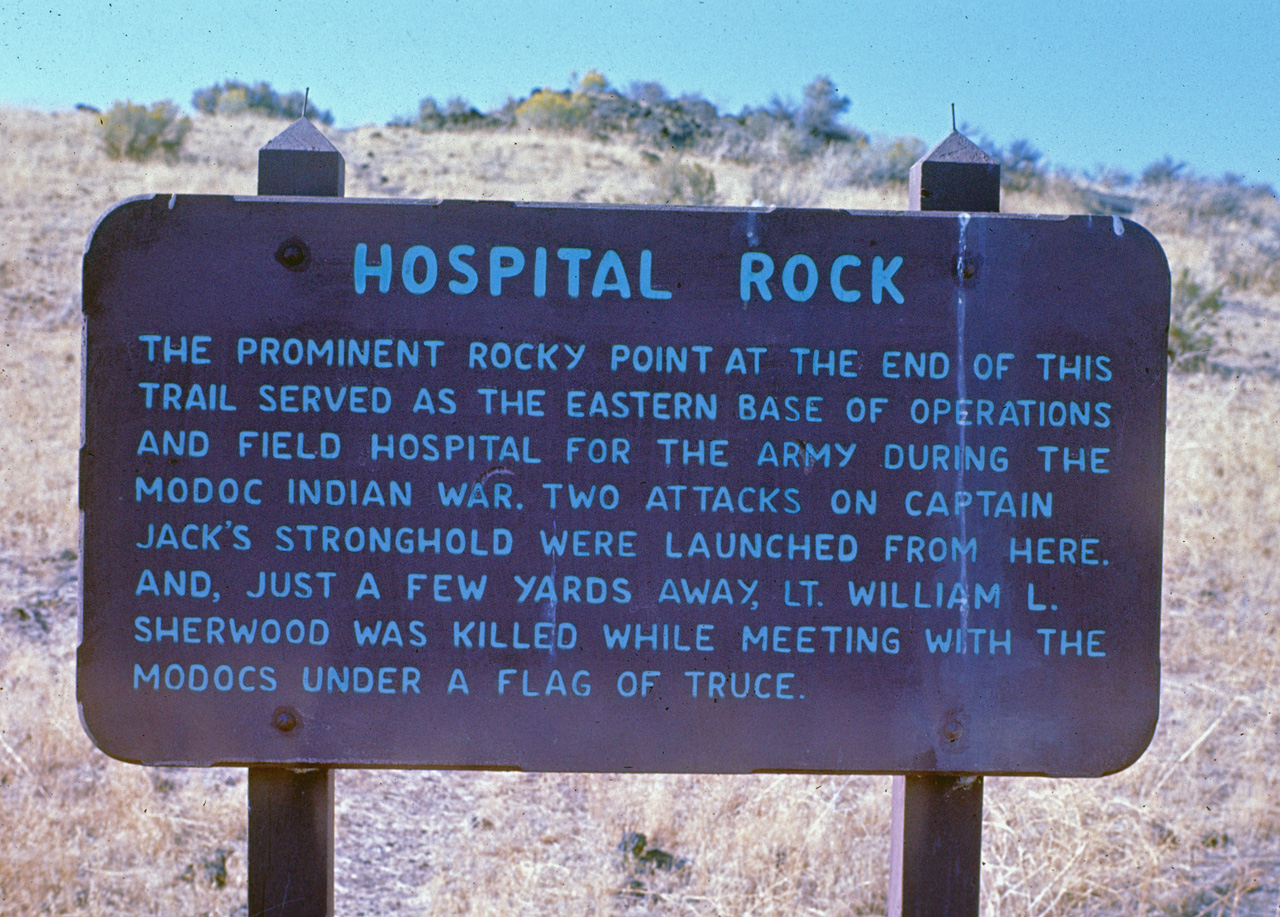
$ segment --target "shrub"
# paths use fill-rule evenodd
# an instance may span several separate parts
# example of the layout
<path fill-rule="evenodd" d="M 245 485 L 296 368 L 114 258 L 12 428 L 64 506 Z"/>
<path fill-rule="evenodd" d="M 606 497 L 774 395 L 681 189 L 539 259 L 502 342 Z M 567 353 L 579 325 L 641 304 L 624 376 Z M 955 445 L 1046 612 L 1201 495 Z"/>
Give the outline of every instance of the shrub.
<path fill-rule="evenodd" d="M 895 138 L 881 138 L 857 148 L 849 157 L 847 182 L 854 185 L 873 186 L 888 183 L 907 183 L 911 166 L 928 151 L 925 143 L 912 135 Z"/>
<path fill-rule="evenodd" d="M 706 144 L 720 132 L 720 116 L 713 105 L 697 95 L 685 95 L 678 99 L 668 99 L 656 104 L 638 104 L 628 120 L 628 127 L 642 139 L 658 149 L 669 151 L 693 149 Z"/>
<path fill-rule="evenodd" d="M 739 115 L 722 114 L 715 105 L 694 92 L 672 97 L 659 82 L 635 82 L 624 92 L 614 88 L 600 71 L 590 70 L 569 89 L 535 88 L 527 98 L 510 100 L 500 109 L 483 114 L 462 100 L 453 100 L 444 108 L 432 97 L 422 98 L 417 115 L 394 119 L 391 124 L 427 130 L 510 127 L 517 124 L 538 129 L 580 133 L 600 139 L 619 134 L 627 134 L 663 152 L 695 151 L 741 162 L 769 161 L 782 157 L 791 161 L 803 160 L 836 146 L 862 148 L 869 142 L 865 134 L 838 123 L 851 104 L 828 77 L 820 76 L 805 88 L 803 102 L 799 105 L 775 98 L 769 105 L 757 108 L 746 107 Z M 197 100 L 204 110 L 213 103 L 217 110 L 244 104 L 253 107 L 251 94 L 244 103 L 224 94 L 222 101 Z"/>
<path fill-rule="evenodd" d="M 251 85 L 237 81 L 230 80 L 199 90 L 193 94 L 192 105 L 199 111 L 209 114 L 238 114 L 251 111 L 278 118 L 295 119 L 303 117 L 306 94 L 296 91 L 280 94 L 266 82 L 261 82 Z M 334 120 L 332 112 L 320 109 L 312 104 L 305 104 L 307 114 L 314 120 L 330 126 Z"/>
<path fill-rule="evenodd" d="M 627 93 L 627 97 L 634 102 L 651 106 L 661 105 L 669 100 L 669 96 L 661 83 L 654 81 L 638 81 L 632 83 Z"/>
<path fill-rule="evenodd" d="M 1045 185 L 1045 177 L 1041 163 L 1043 154 L 1026 139 L 1012 141 L 1006 148 L 997 149 L 995 156 L 1001 163 L 1001 183 L 1004 188 L 1016 191 L 1042 191 Z"/>
<path fill-rule="evenodd" d="M 138 161 L 146 160 L 159 152 L 172 162 L 178 158 L 183 141 L 191 126 L 190 119 L 180 115 L 178 107 L 171 101 L 154 102 L 150 107 L 117 101 L 107 112 L 99 117 L 100 132 L 106 153 L 113 159 L 129 158 Z"/>
<path fill-rule="evenodd" d="M 572 93 L 566 90 L 557 92 L 549 89 L 540 89 L 516 107 L 516 115 L 518 120 L 534 127 L 553 130 L 573 130 L 584 125 L 591 111 L 592 102 L 584 93 Z"/>
<path fill-rule="evenodd" d="M 1238 235 L 1216 240 L 1213 247 L 1213 263 L 1230 287 L 1236 290 L 1250 290 L 1266 295 L 1275 295 L 1280 292 L 1280 230 L 1273 228 L 1271 235 L 1257 234 L 1242 245 Z"/>
<path fill-rule="evenodd" d="M 1143 185 L 1155 185 L 1170 184 L 1182 176 L 1188 165 L 1184 162 L 1177 162 L 1167 155 L 1160 160 L 1150 165 L 1142 172 L 1141 181 Z"/>
<path fill-rule="evenodd" d="M 655 195 L 657 203 L 695 205 L 714 205 L 719 201 L 713 172 L 700 164 L 670 160 L 659 169 L 655 186 Z"/>
<path fill-rule="evenodd" d="M 600 93 L 607 92 L 609 88 L 606 78 L 598 70 L 590 69 L 582 78 L 579 83 L 579 91 L 583 93 Z"/>
<path fill-rule="evenodd" d="M 431 131 L 453 128 L 463 128 L 483 125 L 488 118 L 462 97 L 451 98 L 442 109 L 433 96 L 420 100 L 417 119 L 408 123 L 420 130 Z"/>
<path fill-rule="evenodd" d="M 658 82 L 635 82 L 624 93 L 613 87 L 600 71 L 590 70 L 569 89 L 535 88 L 527 98 L 510 100 L 500 109 L 483 114 L 459 99 L 443 109 L 433 97 L 423 98 L 417 115 L 396 119 L 392 124 L 431 130 L 478 127 L 511 127 L 518 123 L 536 129 L 581 133 L 600 139 L 624 133 L 664 152 L 696 151 L 744 162 L 756 162 L 784 156 L 790 160 L 805 159 L 837 144 L 867 145 L 867 136 L 837 123 L 850 104 L 827 77 L 816 78 L 804 91 L 804 104 L 796 105 L 777 99 L 764 108 L 745 108 L 740 115 L 721 114 L 717 107 L 698 94 L 672 95 Z M 237 102 L 233 99 L 219 103 L 219 110 Z"/>
<path fill-rule="evenodd" d="M 1223 307 L 1221 288 L 1205 288 L 1192 278 L 1188 270 L 1184 268 L 1173 285 L 1171 315 L 1168 348 L 1168 357 L 1171 368 L 1177 371 L 1197 371 L 1207 368 L 1209 356 L 1215 344 L 1214 333 L 1217 315 Z"/>
<path fill-rule="evenodd" d="M 558 91 L 547 89 L 535 90 L 530 97 L 517 105 L 515 112 L 517 120 L 538 128 L 567 131 L 582 130 L 601 138 L 630 128 L 632 116 L 643 106 L 612 89 L 603 75 L 595 70 L 591 70 L 578 82 L 577 89 Z"/>
<path fill-rule="evenodd" d="M 803 89 L 803 101 L 798 105 L 777 95 L 765 106 L 744 108 L 737 117 L 719 117 L 715 129 L 721 151 L 730 158 L 748 162 L 781 157 L 793 162 L 803 161 L 838 145 L 853 144 L 857 147 L 865 146 L 869 140 L 864 133 L 841 126 L 839 119 L 850 106 L 849 99 L 840 95 L 829 77 L 819 76 Z"/>
<path fill-rule="evenodd" d="M 838 120 L 851 105 L 850 99 L 839 95 L 836 86 L 828 76 L 820 76 L 803 89 L 804 100 L 796 118 L 796 125 L 807 138 L 820 144 L 851 140 L 852 136 L 849 131 L 839 125 Z"/>
<path fill-rule="evenodd" d="M 420 100 L 417 118 L 408 122 L 421 130 L 428 131 L 440 129 L 445 123 L 445 116 L 434 97 L 426 97 Z"/>
<path fill-rule="evenodd" d="M 816 207 L 821 199 L 823 183 L 811 170 L 782 167 L 775 165 L 764 165 L 751 170 L 750 195 L 753 207 L 758 204 L 786 207 Z"/>

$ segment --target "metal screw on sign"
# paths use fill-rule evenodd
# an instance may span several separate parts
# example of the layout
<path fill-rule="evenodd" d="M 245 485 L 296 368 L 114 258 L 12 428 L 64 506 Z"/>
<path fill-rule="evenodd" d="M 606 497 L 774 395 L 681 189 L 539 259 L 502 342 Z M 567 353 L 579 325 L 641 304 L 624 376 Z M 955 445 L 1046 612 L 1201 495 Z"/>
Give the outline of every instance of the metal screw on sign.
<path fill-rule="evenodd" d="M 296 712 L 286 707 L 281 707 L 275 713 L 273 720 L 275 727 L 281 732 L 288 733 L 297 727 L 299 723 Z"/>
<path fill-rule="evenodd" d="M 276 259 L 282 266 L 291 271 L 298 272 L 304 270 L 310 257 L 309 249 L 301 239 L 292 238 L 282 243 L 276 253 Z"/>

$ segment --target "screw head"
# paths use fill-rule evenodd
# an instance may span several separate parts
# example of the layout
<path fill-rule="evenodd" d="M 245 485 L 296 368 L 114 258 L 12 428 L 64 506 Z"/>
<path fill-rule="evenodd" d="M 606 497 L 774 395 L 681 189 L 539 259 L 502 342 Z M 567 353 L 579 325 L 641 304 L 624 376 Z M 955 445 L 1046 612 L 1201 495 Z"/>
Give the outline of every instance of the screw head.
<path fill-rule="evenodd" d="M 955 742 L 959 740 L 963 734 L 964 728 L 962 724 L 957 720 L 952 719 L 943 726 L 943 734 L 946 739 L 951 742 Z"/>
<path fill-rule="evenodd" d="M 957 257 L 955 265 L 955 271 L 957 279 L 961 282 L 972 280 L 977 274 L 980 264 L 980 256 L 962 254 Z"/>
<path fill-rule="evenodd" d="M 298 717 L 292 710 L 282 707 L 275 711 L 272 722 L 275 728 L 283 733 L 287 733 L 293 730 L 298 724 Z"/>
<path fill-rule="evenodd" d="M 275 258 L 277 262 L 287 269 L 296 272 L 304 270 L 309 260 L 310 254 L 307 245 L 299 238 L 290 238 L 282 243 L 275 253 Z"/>

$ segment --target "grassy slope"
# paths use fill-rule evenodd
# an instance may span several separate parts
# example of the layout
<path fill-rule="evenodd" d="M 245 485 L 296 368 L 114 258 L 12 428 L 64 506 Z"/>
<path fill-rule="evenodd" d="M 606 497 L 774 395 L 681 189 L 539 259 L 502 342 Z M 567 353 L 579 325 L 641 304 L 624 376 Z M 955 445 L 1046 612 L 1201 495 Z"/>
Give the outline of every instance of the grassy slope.
<path fill-rule="evenodd" d="M 250 118 L 198 120 L 180 164 L 111 163 L 98 151 L 92 115 L 0 111 L 0 453 L 0 806 L 6 826 L 25 826 L 0 846 L 0 913 L 234 913 L 244 895 L 244 785 L 241 771 L 155 771 L 116 764 L 92 749 L 76 724 L 73 681 L 76 529 L 75 487 L 79 383 L 78 271 L 83 242 L 96 216 L 121 197 L 146 192 L 253 193 L 257 149 L 284 125 Z M 990 913 L 1232 913 L 1264 895 L 1247 893 L 1276 855 L 1280 829 L 1274 761 L 1280 691 L 1275 562 L 1280 521 L 1277 385 L 1268 372 L 1171 377 L 1169 400 L 1163 715 L 1152 747 L 1139 763 L 1121 775 L 1094 781 L 990 779 L 986 799 L 984 895 Z M 874 913 L 882 911 L 887 880 L 888 784 L 887 778 L 554 776 L 388 773 L 340 774 L 339 898 L 341 910 L 377 912 L 378 895 L 394 895 L 406 909 L 450 913 Z M 366 128 L 336 138 L 348 159 L 348 196 L 438 196 L 536 200 L 661 201 L 670 192 L 669 168 L 624 141 L 605 143 L 529 133 L 424 135 L 406 129 Z M 1199 199 L 1171 192 L 1136 215 L 1160 236 L 1174 263 L 1221 280 L 1235 270 L 1266 280 L 1257 236 L 1277 218 L 1273 199 L 1243 213 L 1198 214 Z M 753 168 L 703 158 L 723 203 L 769 202 L 876 209 L 905 207 L 905 189 L 843 188 L 835 161 Z M 1219 355 L 1233 366 L 1275 368 L 1276 288 L 1260 281 L 1233 296 L 1225 321 L 1236 333 Z M 677 874 L 635 875 L 615 847 L 628 829 L 691 863 Z M 1005 210 L 1063 212 L 1080 209 L 1076 190 L 1056 186 L 1052 196 L 1009 195 Z M 376 799 L 402 824 L 399 844 L 379 840 Z M 662 897 L 617 895 L 633 879 Z"/>

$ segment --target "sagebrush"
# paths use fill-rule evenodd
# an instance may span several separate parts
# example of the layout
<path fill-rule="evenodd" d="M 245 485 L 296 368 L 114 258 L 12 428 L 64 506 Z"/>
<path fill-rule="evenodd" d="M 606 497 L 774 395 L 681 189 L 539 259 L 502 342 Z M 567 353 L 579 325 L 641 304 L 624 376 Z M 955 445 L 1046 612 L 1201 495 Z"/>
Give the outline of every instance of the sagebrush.
<path fill-rule="evenodd" d="M 233 80 L 229 80 L 195 91 L 192 100 L 193 107 L 198 111 L 208 114 L 232 115 L 251 112 L 277 118 L 298 119 L 305 115 L 310 119 L 328 125 L 334 124 L 334 116 L 330 110 L 323 110 L 311 103 L 306 93 L 301 91 L 277 92 L 267 81 L 250 84 Z"/>
<path fill-rule="evenodd" d="M 1215 345 L 1215 323 L 1224 306 L 1221 287 L 1207 287 L 1196 281 L 1184 267 L 1172 284 L 1171 319 L 1168 344 L 1168 356 L 1172 368 L 1179 371 L 1202 370 L 1206 367 Z"/>
<path fill-rule="evenodd" d="M 127 101 L 118 101 L 105 113 L 100 115 L 100 133 L 104 149 L 112 159 L 126 158 L 138 161 L 144 161 L 158 154 L 172 161 L 178 160 L 184 140 L 191 127 L 190 119 L 181 115 L 179 108 L 171 101 L 154 102 L 151 106 L 137 105 Z"/>

